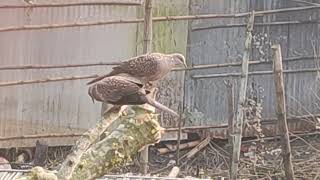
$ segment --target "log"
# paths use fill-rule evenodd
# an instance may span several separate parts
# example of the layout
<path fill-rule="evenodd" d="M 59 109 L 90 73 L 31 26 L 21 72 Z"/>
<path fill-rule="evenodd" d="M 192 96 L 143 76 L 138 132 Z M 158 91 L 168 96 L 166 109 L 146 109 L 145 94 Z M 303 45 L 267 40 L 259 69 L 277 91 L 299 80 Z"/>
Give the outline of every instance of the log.
<path fill-rule="evenodd" d="M 93 128 L 84 133 L 76 143 L 71 152 L 67 157 L 67 158 L 63 163 L 61 167 L 58 172 L 59 179 L 69 179 L 72 173 L 79 162 L 82 155 L 95 141 L 97 141 L 102 134 L 112 123 L 118 119 L 126 107 L 124 106 L 118 111 L 120 112 L 112 112 L 106 113 L 106 114 L 100 122 Z"/>
<path fill-rule="evenodd" d="M 126 115 L 120 116 L 114 112 L 110 112 L 106 114 L 102 122 L 98 123 L 97 127 L 94 128 L 85 133 L 77 142 L 71 153 L 64 162 L 58 173 L 45 170 L 40 167 L 33 168 L 30 173 L 20 177 L 19 180 L 32 180 L 79 179 L 95 179 L 104 175 L 114 168 L 122 165 L 126 162 L 130 161 L 132 156 L 145 146 L 156 143 L 161 140 L 160 133 L 162 129 L 157 121 L 157 115 L 148 110 L 138 106 L 132 106 L 132 108 L 126 112 Z M 106 128 L 105 138 L 98 142 L 92 145 L 92 143 L 96 141 Z M 104 122 L 107 120 L 112 120 L 112 129 L 109 129 L 111 124 L 110 122 Z"/>
<path fill-rule="evenodd" d="M 271 46 L 273 51 L 274 51 L 274 62 L 273 66 L 274 76 L 274 80 L 276 91 L 277 113 L 278 120 L 279 126 L 279 132 L 281 140 L 282 151 L 283 161 L 286 178 L 287 179 L 294 180 L 294 174 L 292 162 L 291 158 L 292 156 L 290 144 L 290 140 L 287 122 L 286 111 L 285 95 L 283 75 L 282 60 L 281 52 L 281 48 L 279 44 Z"/>
<path fill-rule="evenodd" d="M 79 164 L 76 168 L 70 180 L 87 179 L 94 179 L 100 177 L 109 172 L 115 167 L 118 167 L 131 160 L 131 156 L 137 153 L 142 148 L 148 145 L 156 143 L 160 140 L 160 131 L 161 129 L 155 114 L 147 114 L 145 110 L 141 109 L 135 111 L 135 118 L 127 118 L 123 119 L 121 124 L 105 138 L 99 142 L 95 144 L 83 154 Z"/>

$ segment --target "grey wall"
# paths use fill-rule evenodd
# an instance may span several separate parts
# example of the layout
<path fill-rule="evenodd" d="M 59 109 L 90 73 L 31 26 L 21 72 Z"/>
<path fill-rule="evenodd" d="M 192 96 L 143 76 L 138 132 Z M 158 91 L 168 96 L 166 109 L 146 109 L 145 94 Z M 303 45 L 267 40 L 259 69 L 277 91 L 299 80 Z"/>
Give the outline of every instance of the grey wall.
<path fill-rule="evenodd" d="M 190 71 L 186 73 L 186 86 L 185 107 L 195 108 L 204 113 L 206 118 L 195 122 L 187 122 L 191 125 L 202 125 L 207 124 L 214 125 L 227 123 L 228 112 L 227 101 L 227 89 L 223 82 L 230 78 L 195 79 L 190 78 L 194 75 L 201 75 L 221 73 L 241 72 L 239 67 L 229 67 L 227 68 L 220 68 Z M 209 64 L 235 62 L 240 62 L 244 48 L 245 32 L 245 27 L 237 27 L 235 28 L 225 28 L 201 30 L 202 31 L 191 30 L 189 34 L 189 47 L 188 56 L 189 64 L 197 65 L 200 64 Z M 282 47 L 282 51 L 283 57 L 310 56 L 314 55 L 314 47 L 319 55 L 319 47 L 320 41 L 319 37 L 320 27 L 318 23 L 312 24 L 284 25 L 273 26 L 254 27 L 254 35 L 257 37 L 262 35 L 267 37 L 262 40 L 258 38 L 263 53 L 259 53 L 258 47 L 254 46 L 252 60 L 271 61 L 269 43 L 280 43 Z M 320 101 L 312 92 L 313 88 L 319 94 L 319 89 L 315 89 L 320 83 L 316 84 L 316 73 L 305 72 L 307 73 L 285 74 L 285 84 L 287 96 L 287 107 L 289 116 L 315 113 L 319 113 L 320 109 L 317 105 Z M 288 0 L 246 0 L 242 1 L 226 0 L 218 0 L 214 1 L 208 0 L 191 0 L 191 14 L 224 13 L 232 13 L 245 12 L 253 10 L 257 11 L 300 6 L 304 6 L 306 4 L 298 4 Z M 252 89 L 252 84 L 256 90 L 259 86 L 264 89 L 263 96 L 264 96 L 263 111 L 263 118 L 275 118 L 275 95 L 274 84 L 272 74 L 268 75 L 255 75 L 249 77 L 248 87 Z M 320 9 L 311 10 L 270 15 L 263 17 L 256 17 L 254 22 L 268 22 L 279 21 L 319 19 Z M 246 18 L 232 19 L 226 19 L 221 18 L 217 19 L 199 20 L 191 22 L 191 29 L 210 26 L 237 23 L 245 23 Z M 297 69 L 315 67 L 315 60 L 305 60 L 286 63 L 284 69 Z M 272 63 L 260 65 L 251 65 L 249 71 L 272 71 Z M 239 84 L 239 78 L 232 77 L 233 82 L 234 81 L 237 93 Z"/>
<path fill-rule="evenodd" d="M 38 30 L 0 32 L 0 65 L 10 65 L 47 64 L 51 65 L 60 64 L 72 64 L 117 61 L 136 55 L 136 24 L 121 24 L 117 25 L 109 25 Z M 87 93 L 86 83 L 88 80 L 67 81 L 6 87 L 0 87 L 0 136 L 5 137 L 36 134 L 71 133 L 92 127 L 99 118 L 101 109 L 101 103 L 93 104 Z M 37 8 L 33 9 L 0 9 L 0 27 L 47 24 L 53 24 L 83 22 L 92 22 L 122 18 L 137 18 L 137 6 L 75 6 L 71 7 Z M 0 82 L 10 81 L 44 79 L 48 77 L 75 76 L 101 74 L 111 67 L 90 67 L 59 69 L 27 70 L 0 71 Z M 1 4 L 23 4 L 23 1 L 1 1 Z"/>

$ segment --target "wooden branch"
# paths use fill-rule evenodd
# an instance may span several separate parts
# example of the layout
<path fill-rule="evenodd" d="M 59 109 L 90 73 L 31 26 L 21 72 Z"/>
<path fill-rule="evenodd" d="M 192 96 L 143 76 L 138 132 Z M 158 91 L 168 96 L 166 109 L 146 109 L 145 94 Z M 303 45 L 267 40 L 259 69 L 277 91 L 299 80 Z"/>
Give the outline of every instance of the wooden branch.
<path fill-rule="evenodd" d="M 252 40 L 252 34 L 254 21 L 255 13 L 253 10 L 248 20 L 247 30 L 246 33 L 245 48 L 243 56 L 242 68 L 240 84 L 239 100 L 238 101 L 237 111 L 235 123 L 234 131 L 232 135 L 234 144 L 233 145 L 232 162 L 230 168 L 230 179 L 235 180 L 237 179 L 238 171 L 238 167 L 240 156 L 240 151 L 242 135 L 243 121 L 244 111 L 244 107 L 246 99 L 247 84 L 248 76 L 249 60 L 251 48 Z"/>
<path fill-rule="evenodd" d="M 88 148 L 92 144 L 98 139 L 101 135 L 113 122 L 119 118 L 122 112 L 126 107 L 127 106 L 123 106 L 119 111 L 120 112 L 111 112 L 107 113 L 99 123 L 97 123 L 95 127 L 89 130 L 83 134 L 81 138 L 77 141 L 71 152 L 63 163 L 61 167 L 58 172 L 58 177 L 63 180 L 66 179 L 66 180 L 70 179 L 71 176 L 74 170 L 78 164 L 82 155 Z"/>
<path fill-rule="evenodd" d="M 240 77 L 243 75 L 240 73 L 223 73 L 219 74 L 215 74 L 201 75 L 196 75 L 192 76 L 192 78 L 197 79 L 213 78 L 230 77 Z M 320 68 L 307 68 L 303 69 L 297 69 L 287 70 L 283 70 L 283 73 L 295 73 L 312 72 L 316 72 L 320 71 Z M 248 72 L 248 75 L 260 75 L 273 74 L 273 71 L 254 71 L 252 72 Z"/>
<path fill-rule="evenodd" d="M 306 21 L 291 21 L 273 22 L 255 23 L 254 26 L 270 26 L 287 25 L 294 25 L 301 24 L 301 25 L 305 24 L 309 24 L 320 23 L 320 21 L 318 20 L 308 20 Z M 192 31 L 197 31 L 213 29 L 227 28 L 242 27 L 246 27 L 246 24 L 244 23 L 241 23 L 237 24 L 231 24 L 219 25 L 203 27 L 197 27 L 192 29 Z"/>
<path fill-rule="evenodd" d="M 286 116 L 286 112 L 285 93 L 284 86 L 282 62 L 281 49 L 281 48 L 279 44 L 277 45 L 273 45 L 272 48 L 274 52 L 274 62 L 273 66 L 274 76 L 274 81 L 276 90 L 277 108 L 277 114 L 279 126 L 279 132 L 281 139 L 282 153 L 286 179 L 294 180 L 294 174 L 292 162 L 291 157 L 292 157 L 290 144 L 290 140 Z"/>
<path fill-rule="evenodd" d="M 130 1 L 126 2 L 114 2 L 96 1 L 92 1 L 92 0 L 89 2 L 85 2 L 67 3 L 54 3 L 38 4 L 20 5 L 2 5 L 1 4 L 0 9 L 8 9 L 27 8 L 36 8 L 55 7 L 62 7 L 79 6 L 92 6 L 111 5 L 115 5 L 134 6 L 138 6 L 143 4 L 140 2 L 134 2 Z"/>
<path fill-rule="evenodd" d="M 135 110 L 135 114 L 134 118 L 125 115 L 120 124 L 114 131 L 112 131 L 109 135 L 99 142 L 93 145 L 85 152 L 81 158 L 79 163 L 72 175 L 71 180 L 88 179 L 95 179 L 101 177 L 105 174 L 109 173 L 111 169 L 124 165 L 124 163 L 131 160 L 130 158 L 135 154 L 143 147 L 152 144 L 157 143 L 160 139 L 160 134 L 161 128 L 157 120 L 157 114 L 150 114 L 150 111 L 140 108 Z"/>
<path fill-rule="evenodd" d="M 110 112 L 106 113 L 102 121 L 97 124 L 96 127 L 86 132 L 77 142 L 72 151 L 66 158 L 57 174 L 50 171 L 46 171 L 39 167 L 33 168 L 30 173 L 28 173 L 19 178 L 20 180 L 25 179 L 57 179 L 61 180 L 95 179 L 101 177 L 112 169 L 120 166 L 129 161 L 131 156 L 135 154 L 143 147 L 147 145 L 156 143 L 160 141 L 162 128 L 160 126 L 157 120 L 157 115 L 144 108 L 137 106 L 131 106 L 131 111 L 128 111 L 126 115 L 120 116 L 121 110 L 117 112 Z M 107 129 L 108 131 L 105 138 L 98 142 L 96 142 L 100 135 Z M 113 130 L 109 130 L 110 126 Z"/>
<path fill-rule="evenodd" d="M 29 30 L 53 29 L 60 28 L 75 27 L 92 26 L 112 24 L 122 24 L 135 23 L 139 23 L 144 21 L 144 19 L 122 19 L 118 20 L 113 20 L 93 22 L 84 22 L 64 24 L 54 24 L 32 25 L 28 25 L 17 27 L 10 27 L 0 28 L 0 32 L 14 31 Z M 155 17 L 151 19 L 156 22 L 159 21 L 165 21 L 188 20 L 206 19 L 219 18 L 234 18 L 245 17 L 249 15 L 249 11 L 244 13 L 226 14 L 213 14 L 195 15 L 173 16 L 159 17 Z M 278 9 L 262 11 L 258 11 L 257 10 L 256 15 L 264 15 L 277 13 L 292 12 L 297 11 L 317 9 L 320 8 L 320 6 L 306 6 L 304 7 L 298 7 Z"/>
<path fill-rule="evenodd" d="M 143 52 L 144 54 L 149 53 L 152 51 L 152 40 L 153 32 L 152 25 L 153 27 L 152 11 L 152 7 L 153 1 L 151 0 L 145 0 L 144 15 L 144 37 Z M 140 172 L 144 175 L 148 173 L 149 165 L 148 167 L 149 157 L 149 147 L 147 146 L 141 151 L 140 158 L 141 165 L 140 168 Z M 153 108 L 152 109 L 155 113 L 155 108 Z"/>

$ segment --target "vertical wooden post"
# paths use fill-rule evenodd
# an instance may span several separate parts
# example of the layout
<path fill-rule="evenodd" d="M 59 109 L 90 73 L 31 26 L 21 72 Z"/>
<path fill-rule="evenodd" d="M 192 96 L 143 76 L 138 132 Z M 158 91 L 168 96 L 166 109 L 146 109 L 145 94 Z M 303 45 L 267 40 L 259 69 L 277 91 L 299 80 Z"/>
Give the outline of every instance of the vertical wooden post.
<path fill-rule="evenodd" d="M 228 140 L 230 145 L 232 146 L 233 144 L 232 139 L 233 141 L 232 135 L 234 131 L 234 84 L 229 80 L 225 82 L 226 87 L 227 87 L 228 105 L 228 132 L 229 136 Z"/>
<path fill-rule="evenodd" d="M 273 64 L 274 80 L 276 92 L 277 108 L 277 114 L 279 129 L 279 131 L 281 139 L 282 153 L 286 179 L 293 180 L 294 178 L 294 174 L 293 167 L 291 159 L 292 154 L 291 153 L 290 141 L 289 136 L 286 115 L 286 110 L 285 95 L 283 79 L 282 57 L 281 52 L 281 48 L 279 44 L 272 46 L 273 54 L 273 60 L 274 60 Z"/>
<path fill-rule="evenodd" d="M 152 50 L 152 0 L 145 0 L 144 19 L 144 36 L 143 53 L 150 53 Z M 140 161 L 141 163 L 140 172 L 145 175 L 148 171 L 148 152 L 149 146 L 146 146 L 141 152 Z M 154 107 L 153 110 L 155 111 Z"/>
<path fill-rule="evenodd" d="M 252 40 L 252 35 L 254 19 L 254 12 L 252 12 L 249 17 L 246 30 L 246 35 L 245 48 L 242 60 L 242 71 L 240 83 L 239 98 L 238 102 L 236 118 L 233 136 L 233 144 L 232 161 L 230 167 L 230 179 L 235 180 L 237 179 L 238 169 L 239 160 L 240 156 L 240 151 L 242 135 L 243 120 L 244 112 L 244 107 L 246 99 L 247 82 L 248 78 L 249 57 L 250 55 Z"/>

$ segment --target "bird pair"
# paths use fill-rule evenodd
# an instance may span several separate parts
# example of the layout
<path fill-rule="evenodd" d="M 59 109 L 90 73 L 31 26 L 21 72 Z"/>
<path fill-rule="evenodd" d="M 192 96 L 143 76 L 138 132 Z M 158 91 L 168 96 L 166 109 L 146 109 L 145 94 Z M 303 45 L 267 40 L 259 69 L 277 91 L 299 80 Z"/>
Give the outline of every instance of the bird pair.
<path fill-rule="evenodd" d="M 146 87 L 146 83 L 152 83 L 161 79 L 167 75 L 174 67 L 184 66 L 187 67 L 185 57 L 181 54 L 176 53 L 172 54 L 150 53 L 134 57 L 121 63 L 117 66 L 115 66 L 111 72 L 105 75 L 98 77 L 87 83 L 88 85 L 93 84 L 88 88 L 88 93 L 92 100 L 95 100 L 115 105 L 137 105 L 148 104 L 160 110 L 168 112 L 174 116 L 178 116 L 178 114 L 169 108 L 154 100 L 150 95 L 150 91 Z"/>

